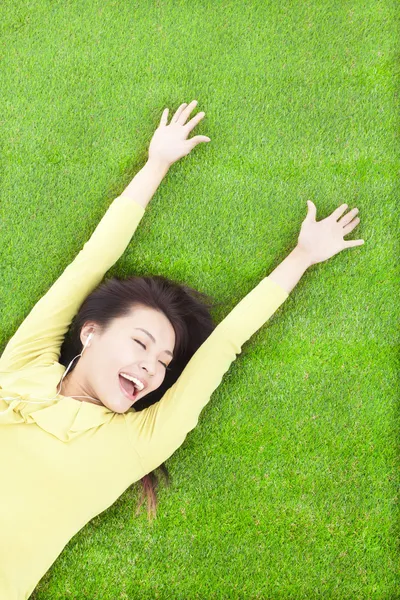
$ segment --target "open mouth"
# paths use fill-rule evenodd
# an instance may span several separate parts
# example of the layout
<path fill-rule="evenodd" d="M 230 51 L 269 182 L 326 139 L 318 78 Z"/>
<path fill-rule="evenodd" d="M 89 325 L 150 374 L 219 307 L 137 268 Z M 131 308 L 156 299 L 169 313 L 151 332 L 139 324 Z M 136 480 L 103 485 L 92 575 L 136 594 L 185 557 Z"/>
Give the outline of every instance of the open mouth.
<path fill-rule="evenodd" d="M 137 398 L 140 392 L 139 391 L 136 387 L 133 382 L 120 375 L 119 376 L 119 381 L 120 387 L 125 396 L 131 401 L 135 401 Z"/>

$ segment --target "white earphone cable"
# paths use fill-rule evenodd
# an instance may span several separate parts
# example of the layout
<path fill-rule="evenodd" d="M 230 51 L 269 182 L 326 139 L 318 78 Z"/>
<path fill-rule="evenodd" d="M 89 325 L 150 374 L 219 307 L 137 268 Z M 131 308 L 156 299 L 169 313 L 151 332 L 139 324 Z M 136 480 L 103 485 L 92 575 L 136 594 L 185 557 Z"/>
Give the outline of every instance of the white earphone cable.
<path fill-rule="evenodd" d="M 60 392 L 58 389 L 59 386 L 61 390 L 61 388 L 63 379 L 67 374 L 73 362 L 77 357 L 82 356 L 83 353 L 94 334 L 90 333 L 86 341 L 81 353 L 76 356 L 72 359 L 63 375 L 61 380 L 57 389 L 57 394 L 53 398 L 47 399 L 32 397 L 38 400 L 43 400 L 43 402 L 33 402 L 29 400 L 21 400 L 21 401 L 34 404 L 47 403 L 55 399 L 59 396 Z M 7 400 L 19 400 L 15 397 L 2 397 L 0 394 L 0 399 Z M 77 398 L 90 398 L 96 401 L 96 399 L 89 396 L 70 396 Z"/>

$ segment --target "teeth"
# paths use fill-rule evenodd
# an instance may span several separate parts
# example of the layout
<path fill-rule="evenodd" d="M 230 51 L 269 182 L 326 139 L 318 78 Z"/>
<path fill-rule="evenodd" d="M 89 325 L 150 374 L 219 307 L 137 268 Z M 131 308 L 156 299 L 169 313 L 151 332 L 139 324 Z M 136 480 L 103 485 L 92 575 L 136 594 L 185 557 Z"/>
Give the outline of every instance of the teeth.
<path fill-rule="evenodd" d="M 136 378 L 124 373 L 120 373 L 120 375 L 133 382 L 138 387 L 139 391 L 142 391 L 144 387 L 144 385 Z"/>

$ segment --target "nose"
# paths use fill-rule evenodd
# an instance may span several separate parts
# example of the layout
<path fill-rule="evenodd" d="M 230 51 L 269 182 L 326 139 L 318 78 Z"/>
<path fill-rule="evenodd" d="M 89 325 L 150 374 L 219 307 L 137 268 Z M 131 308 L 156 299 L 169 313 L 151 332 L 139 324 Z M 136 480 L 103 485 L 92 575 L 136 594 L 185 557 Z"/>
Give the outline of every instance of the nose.
<path fill-rule="evenodd" d="M 141 367 L 143 368 L 147 371 L 148 375 L 152 377 L 153 375 L 154 377 L 154 369 L 148 368 L 144 366 Z"/>

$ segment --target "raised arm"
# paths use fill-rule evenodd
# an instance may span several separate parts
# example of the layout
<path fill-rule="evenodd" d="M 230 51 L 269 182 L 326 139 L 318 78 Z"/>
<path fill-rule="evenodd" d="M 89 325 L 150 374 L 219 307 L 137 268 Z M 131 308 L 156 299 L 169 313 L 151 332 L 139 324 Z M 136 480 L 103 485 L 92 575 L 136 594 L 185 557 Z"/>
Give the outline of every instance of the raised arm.
<path fill-rule="evenodd" d="M 64 337 L 74 316 L 85 298 L 101 281 L 104 275 L 123 254 L 144 213 L 144 208 L 129 198 L 120 196 L 113 201 L 89 240 L 84 244 L 83 248 L 42 298 L 35 305 L 8 343 L 0 359 L 0 373 L 9 373 L 30 366 L 43 366 L 57 362 Z"/>
<path fill-rule="evenodd" d="M 348 205 L 342 205 L 328 218 L 317 223 L 315 219 L 315 211 L 311 208 L 302 226 L 297 245 L 275 270 L 244 297 L 213 331 L 189 361 L 177 382 L 166 392 L 161 401 L 138 413 L 130 412 L 124 414 L 130 428 L 134 445 L 149 473 L 169 457 L 183 442 L 188 432 L 196 426 L 202 409 L 209 402 L 211 395 L 221 382 L 224 375 L 241 350 L 242 346 L 271 316 L 288 297 L 290 292 L 310 266 L 324 260 L 348 247 L 360 245 L 362 240 L 346 241 L 342 238 L 358 224 L 359 218 L 350 222 L 356 212 L 352 211 L 338 222 L 339 217 Z"/>
<path fill-rule="evenodd" d="M 147 162 L 121 194 L 113 201 L 89 240 L 74 260 L 64 271 L 50 289 L 36 304 L 11 338 L 0 358 L 0 373 L 9 373 L 26 367 L 50 365 L 58 361 L 63 340 L 72 320 L 86 296 L 92 292 L 102 280 L 105 274 L 123 254 L 144 213 L 146 207 L 172 164 L 187 154 L 201 142 L 210 140 L 205 136 L 196 136 L 187 140 L 189 134 L 203 117 L 205 113 L 199 113 L 186 124 L 186 120 L 198 101 L 194 101 L 188 105 L 182 104 L 172 118 L 171 123 L 167 125 L 167 109 L 163 112 L 159 126 L 156 130 L 150 143 Z"/>
<path fill-rule="evenodd" d="M 262 326 L 288 297 L 288 293 L 278 284 L 266 277 L 248 294 L 231 311 L 216 327 L 192 357 L 176 382 L 167 391 L 159 402 L 139 412 L 128 412 L 124 414 L 130 428 L 135 449 L 140 455 L 148 473 L 167 459 L 183 442 L 187 434 L 197 425 L 200 413 L 210 399 L 211 395 L 220 384 L 224 375 L 241 350 L 242 345 Z"/>
<path fill-rule="evenodd" d="M 148 160 L 126 188 L 111 204 L 90 238 L 76 257 L 43 297 L 35 305 L 8 343 L 0 359 L 0 373 L 9 373 L 30 366 L 44 366 L 58 361 L 63 340 L 72 320 L 85 298 L 99 285 L 105 274 L 117 261 L 125 251 L 145 212 L 145 208 L 168 171 L 165 165 Z"/>

